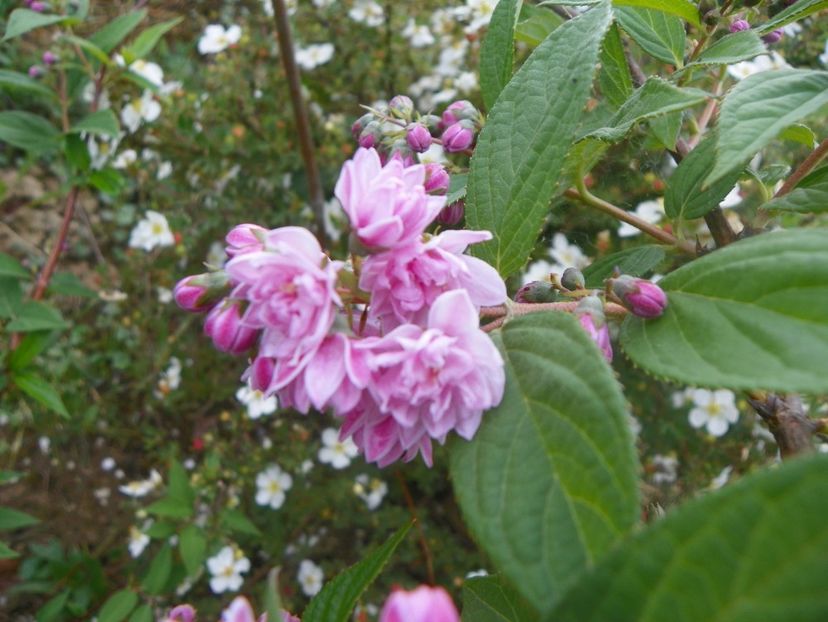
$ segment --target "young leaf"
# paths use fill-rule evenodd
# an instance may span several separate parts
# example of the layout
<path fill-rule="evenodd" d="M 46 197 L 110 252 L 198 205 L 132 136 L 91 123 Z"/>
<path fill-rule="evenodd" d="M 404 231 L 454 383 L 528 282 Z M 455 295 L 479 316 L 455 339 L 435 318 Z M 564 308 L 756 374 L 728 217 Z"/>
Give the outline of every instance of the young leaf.
<path fill-rule="evenodd" d="M 697 59 L 688 64 L 687 67 L 703 65 L 732 64 L 753 58 L 759 55 L 767 53 L 767 49 L 758 34 L 753 30 L 746 30 L 724 36 L 699 55 Z"/>
<path fill-rule="evenodd" d="M 188 504 L 178 499 L 173 499 L 169 497 L 165 497 L 147 506 L 146 511 L 161 517 L 184 519 L 183 518 L 191 518 L 193 511 L 192 504 Z"/>
<path fill-rule="evenodd" d="M 170 544 L 165 544 L 151 562 L 149 569 L 142 583 L 142 588 L 148 593 L 152 595 L 159 595 L 163 592 L 172 570 L 172 549 Z"/>
<path fill-rule="evenodd" d="M 807 185 L 803 184 L 806 180 L 787 194 L 772 200 L 760 206 L 762 209 L 787 211 L 803 213 L 823 213 L 828 211 L 828 179 L 824 178 Z"/>
<path fill-rule="evenodd" d="M 828 269 L 828 229 L 795 229 L 762 235 L 737 242 L 685 265 L 658 282 L 668 294 L 669 304 L 663 316 L 649 320 L 629 316 L 622 327 L 621 341 L 629 357 L 645 370 L 689 385 L 736 389 L 762 389 L 786 392 L 828 393 Z"/>
<path fill-rule="evenodd" d="M 680 133 L 683 120 L 683 116 L 682 111 L 676 111 L 648 119 L 648 124 L 654 138 L 665 148 L 672 151 L 674 150 Z"/>
<path fill-rule="evenodd" d="M 195 500 L 195 492 L 190 484 L 188 473 L 181 464 L 174 460 L 170 465 L 169 476 L 169 481 L 167 493 L 168 497 L 185 505 L 192 505 Z"/>
<path fill-rule="evenodd" d="M 614 6 L 622 6 L 643 8 L 674 15 L 683 19 L 696 26 L 700 26 L 700 21 L 698 9 L 693 3 L 688 0 L 613 0 Z"/>
<path fill-rule="evenodd" d="M 503 90 L 488 118 L 471 161 L 466 201 L 466 220 L 470 228 L 491 230 L 495 240 L 477 247 L 476 252 L 506 276 L 520 270 L 530 255 L 581 118 L 582 110 L 590 94 L 593 74 L 603 36 L 610 24 L 611 12 L 607 3 L 602 3 L 556 29 L 531 55 Z"/>
<path fill-rule="evenodd" d="M 140 23 L 147 16 L 147 9 L 140 9 L 122 15 L 114 19 L 92 35 L 89 39 L 96 46 L 108 54 L 120 44 Z"/>
<path fill-rule="evenodd" d="M 552 11 L 544 8 L 524 3 L 521 9 L 517 24 L 515 30 L 515 39 L 527 44 L 532 47 L 536 47 L 549 36 L 551 32 L 560 26 L 565 20 Z"/>
<path fill-rule="evenodd" d="M 261 532 L 249 518 L 240 510 L 236 509 L 228 509 L 223 512 L 221 520 L 222 526 L 228 528 L 233 531 L 244 534 L 257 536 L 261 536 Z"/>
<path fill-rule="evenodd" d="M 50 331 L 37 331 L 26 334 L 19 344 L 17 348 L 10 353 L 9 358 L 9 368 L 13 371 L 20 372 L 30 364 L 38 354 L 44 350 L 49 344 L 54 333 Z"/>
<path fill-rule="evenodd" d="M 599 83 L 601 91 L 611 104 L 616 108 L 620 107 L 633 93 L 633 86 L 632 79 L 617 24 L 613 24 L 608 31 L 603 43 L 600 56 L 601 68 L 599 75 Z"/>
<path fill-rule="evenodd" d="M 17 279 L 29 279 L 31 275 L 15 258 L 5 253 L 0 252 L 0 276 L 5 277 L 9 277 Z"/>
<path fill-rule="evenodd" d="M 29 514 L 4 506 L 0 506 L 0 531 L 9 531 L 38 524 L 40 520 Z"/>
<path fill-rule="evenodd" d="M 781 140 L 787 140 L 799 143 L 804 145 L 810 149 L 814 149 L 818 143 L 816 135 L 810 128 L 802 124 L 794 124 L 782 130 L 778 137 Z"/>
<path fill-rule="evenodd" d="M 194 525 L 189 525 L 180 533 L 179 546 L 181 557 L 187 571 L 188 576 L 194 576 L 198 571 L 206 558 L 207 550 L 207 541 L 202 529 Z"/>
<path fill-rule="evenodd" d="M 802 19 L 812 14 L 822 10 L 828 8 L 828 0 L 800 0 L 776 15 L 769 21 L 757 28 L 758 33 L 761 35 L 766 34 L 783 26 Z"/>
<path fill-rule="evenodd" d="M 106 194 L 115 195 L 121 190 L 126 182 L 123 176 L 115 168 L 107 167 L 107 168 L 96 170 L 89 176 L 89 183 L 94 187 Z"/>
<path fill-rule="evenodd" d="M 356 564 L 345 570 L 324 586 L 308 605 L 301 618 L 303 622 L 348 622 L 352 612 L 362 594 L 375 579 L 409 531 L 411 523 L 402 527 L 386 541 L 383 545 Z"/>
<path fill-rule="evenodd" d="M 138 595 L 130 590 L 125 589 L 117 592 L 110 596 L 101 608 L 97 617 L 98 622 L 122 622 L 132 611 L 138 603 Z"/>
<path fill-rule="evenodd" d="M 638 520 L 638 464 L 626 418 L 626 406 L 619 387 L 602 354 L 573 317 L 557 313 L 537 313 L 511 320 L 495 340 L 503 355 L 507 373 L 506 392 L 500 406 L 484 414 L 482 425 L 471 442 L 456 441 L 451 447 L 451 472 L 455 493 L 472 533 L 496 566 L 537 610 L 547 614 L 582 570 L 594 564 Z"/>
<path fill-rule="evenodd" d="M 265 610 L 267 615 L 267 619 L 272 620 L 279 620 L 281 614 L 282 604 L 279 592 L 279 568 L 272 568 L 269 572 L 265 583 L 264 596 Z"/>
<path fill-rule="evenodd" d="M 85 132 L 93 134 L 104 135 L 112 137 L 117 137 L 120 130 L 120 126 L 117 118 L 113 112 L 108 109 L 104 109 L 92 113 L 74 125 L 71 130 L 73 132 Z"/>
<path fill-rule="evenodd" d="M 550 618 L 558 622 L 653 622 L 673 619 L 726 622 L 757 620 L 764 622 L 818 622 L 828 619 L 828 593 L 825 589 L 825 578 L 828 574 L 828 484 L 825 477 L 828 459 L 821 456 L 785 462 L 777 468 L 763 471 L 682 506 L 622 543 L 602 562 L 579 581 Z"/>
<path fill-rule="evenodd" d="M 20 111 L 5 111 L 0 113 L 0 142 L 5 142 L 11 145 L 39 155 L 55 150 L 59 147 L 60 133 L 51 123 L 42 117 L 28 112 Z"/>
<path fill-rule="evenodd" d="M 152 607 L 148 604 L 144 604 L 137 608 L 132 614 L 129 618 L 129 622 L 153 622 L 154 618 Z"/>
<path fill-rule="evenodd" d="M 26 332 L 48 330 L 58 330 L 67 328 L 69 325 L 63 318 L 57 309 L 44 303 L 32 301 L 29 301 L 22 304 L 17 311 L 17 317 L 6 326 L 6 330 L 10 332 Z"/>
<path fill-rule="evenodd" d="M 492 15 L 491 20 L 480 50 L 480 85 L 486 109 L 491 110 L 499 94 L 511 78 L 513 70 L 514 50 L 514 33 L 521 5 L 523 0 L 500 0 Z"/>
<path fill-rule="evenodd" d="M 154 25 L 141 32 L 135 39 L 133 43 L 126 48 L 124 55 L 136 60 L 146 56 L 150 53 L 165 34 L 179 24 L 185 18 L 179 17 L 174 19 Z"/>
<path fill-rule="evenodd" d="M 828 71 L 818 71 L 791 69 L 784 69 L 752 75 L 739 82 L 725 97 L 719 114 L 716 165 L 704 183 L 711 184 L 734 170 L 743 168 L 752 156 L 778 136 L 783 129 L 828 104 Z"/>
<path fill-rule="evenodd" d="M 616 267 L 624 274 L 639 277 L 652 270 L 662 262 L 666 256 L 665 247 L 657 245 L 644 245 L 620 251 L 597 260 L 583 270 L 587 288 L 599 288 L 603 286 L 604 280 L 610 277 Z"/>
<path fill-rule="evenodd" d="M 449 188 L 446 197 L 446 205 L 450 205 L 462 199 L 466 196 L 468 174 L 463 173 L 451 174 Z"/>
<path fill-rule="evenodd" d="M 3 41 L 9 40 L 37 28 L 46 26 L 66 21 L 75 21 L 73 18 L 62 15 L 45 14 L 23 8 L 18 8 L 13 11 L 9 17 Z"/>
<path fill-rule="evenodd" d="M 539 619 L 539 614 L 527 604 L 514 589 L 503 582 L 499 576 L 493 576 L 477 577 L 463 582 L 463 599 L 462 618 L 463 622 L 533 622 Z"/>
<path fill-rule="evenodd" d="M 59 393 L 48 383 L 39 376 L 32 372 L 24 371 L 12 375 L 12 381 L 21 391 L 53 411 L 66 418 L 70 417 L 69 413 L 64 405 Z"/>
<path fill-rule="evenodd" d="M 5 542 L 0 541 L 0 560 L 10 559 L 14 559 L 20 557 L 20 554 L 15 551 L 8 546 Z"/>
<path fill-rule="evenodd" d="M 72 592 L 71 588 L 67 588 L 44 604 L 36 613 L 36 618 L 37 622 L 53 622 L 57 620 L 61 620 L 64 608 Z"/>
<path fill-rule="evenodd" d="M 0 71 L 0 89 L 11 91 L 26 91 L 40 95 L 51 99 L 55 99 L 55 93 L 40 82 L 31 78 L 24 74 L 4 69 Z"/>
<path fill-rule="evenodd" d="M 686 37 L 681 20 L 677 17 L 656 11 L 639 8 L 615 8 L 615 15 L 621 27 L 642 49 L 655 58 L 678 67 L 682 66 L 685 47 Z"/>
<path fill-rule="evenodd" d="M 114 65 L 113 61 L 109 58 L 108 54 L 99 47 L 89 40 L 73 35 L 67 34 L 61 36 L 61 39 L 67 41 L 84 50 L 97 60 L 103 64 L 110 66 Z"/>
<path fill-rule="evenodd" d="M 64 136 L 64 145 L 63 152 L 72 168 L 81 173 L 86 173 L 89 169 L 91 165 L 91 159 L 87 143 L 81 139 L 78 134 L 69 133 Z"/>

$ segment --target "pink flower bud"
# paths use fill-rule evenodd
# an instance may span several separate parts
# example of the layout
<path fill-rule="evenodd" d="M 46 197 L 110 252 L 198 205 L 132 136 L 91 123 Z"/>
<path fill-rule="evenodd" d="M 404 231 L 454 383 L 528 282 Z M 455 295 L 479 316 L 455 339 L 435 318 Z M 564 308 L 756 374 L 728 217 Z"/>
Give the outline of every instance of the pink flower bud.
<path fill-rule="evenodd" d="M 179 605 L 173 608 L 168 614 L 166 619 L 173 622 L 194 622 L 196 618 L 196 613 L 193 607 L 187 603 L 183 605 Z"/>
<path fill-rule="evenodd" d="M 208 311 L 229 292 L 230 284 L 227 275 L 222 271 L 217 271 L 187 277 L 178 282 L 174 289 L 174 298 L 179 307 L 187 311 L 198 312 Z"/>
<path fill-rule="evenodd" d="M 252 347 L 258 336 L 258 330 L 242 325 L 242 302 L 226 299 L 223 303 L 218 305 L 208 314 L 204 326 L 204 331 L 213 341 L 215 347 L 221 351 L 233 354 L 240 354 Z"/>
<path fill-rule="evenodd" d="M 43 63 L 47 65 L 51 65 L 58 61 L 58 57 L 52 52 L 48 50 L 43 53 L 42 58 Z"/>
<path fill-rule="evenodd" d="M 44 70 L 41 66 L 37 65 L 31 65 L 28 70 L 28 74 L 30 78 L 35 79 L 42 77 L 44 74 Z"/>
<path fill-rule="evenodd" d="M 426 177 L 424 184 L 424 188 L 428 194 L 437 195 L 443 195 L 447 193 L 450 185 L 450 176 L 442 165 L 438 163 L 429 163 L 425 165 Z"/>
<path fill-rule="evenodd" d="M 409 147 L 415 152 L 421 153 L 427 151 L 430 147 L 432 143 L 432 138 L 430 133 L 424 125 L 417 123 L 409 125 L 407 131 L 406 140 Z"/>
<path fill-rule="evenodd" d="M 461 120 L 448 127 L 443 133 L 441 137 L 444 149 L 449 152 L 459 152 L 468 149 L 474 141 L 474 125 L 471 121 L 465 120 Z"/>
<path fill-rule="evenodd" d="M 413 114 L 414 108 L 414 104 L 410 97 L 403 95 L 397 95 L 391 99 L 388 105 L 388 109 L 391 115 L 397 118 L 405 120 L 409 120 Z"/>
<path fill-rule="evenodd" d="M 273 377 L 276 362 L 274 358 L 259 355 L 254 360 L 247 372 L 251 387 L 255 390 L 266 392 L 270 385 Z"/>
<path fill-rule="evenodd" d="M 595 296 L 590 296 L 582 298 L 577 307 L 575 313 L 581 325 L 586 331 L 592 340 L 598 345 L 607 361 L 612 362 L 613 354 L 611 344 L 609 330 L 605 317 L 603 309 L 603 304 L 599 298 Z"/>
<path fill-rule="evenodd" d="M 447 205 L 441 210 L 436 219 L 437 223 L 447 226 L 452 226 L 457 224 L 464 218 L 464 201 L 461 199 L 451 204 Z"/>
<path fill-rule="evenodd" d="M 45 11 L 47 7 L 46 3 L 35 0 L 29 4 L 29 8 L 33 11 L 40 13 Z"/>
<path fill-rule="evenodd" d="M 359 146 L 368 149 L 372 148 L 379 144 L 383 136 L 382 125 L 377 121 L 372 121 L 363 128 L 358 140 Z"/>
<path fill-rule="evenodd" d="M 751 25 L 745 20 L 741 19 L 737 19 L 731 23 L 729 29 L 731 33 L 734 33 L 742 31 L 749 30 Z"/>
<path fill-rule="evenodd" d="M 259 225 L 251 224 L 241 224 L 233 228 L 227 235 L 225 239 L 227 243 L 225 250 L 226 254 L 231 258 L 248 253 L 264 251 L 264 241 L 267 230 Z"/>
<path fill-rule="evenodd" d="M 771 44 L 779 42 L 783 38 L 784 32 L 782 29 L 777 29 L 773 31 L 761 37 L 765 43 Z"/>
<path fill-rule="evenodd" d="M 354 139 L 358 141 L 363 130 L 370 122 L 374 120 L 374 116 L 373 113 L 367 113 L 358 119 L 352 124 L 351 128 L 351 132 Z"/>
<path fill-rule="evenodd" d="M 662 315 L 668 303 L 667 296 L 659 286 L 649 281 L 632 277 L 627 275 L 623 275 L 611 281 L 612 292 L 631 312 L 637 316 L 645 318 L 654 318 Z"/>
<path fill-rule="evenodd" d="M 380 615 L 379 622 L 460 622 L 460 617 L 448 593 L 442 588 L 438 587 L 434 588 L 423 585 L 412 591 L 394 590 L 387 600 Z"/>
<path fill-rule="evenodd" d="M 446 128 L 462 120 L 475 120 L 479 119 L 479 112 L 473 104 L 467 100 L 458 100 L 449 105 L 442 114 L 442 124 Z"/>

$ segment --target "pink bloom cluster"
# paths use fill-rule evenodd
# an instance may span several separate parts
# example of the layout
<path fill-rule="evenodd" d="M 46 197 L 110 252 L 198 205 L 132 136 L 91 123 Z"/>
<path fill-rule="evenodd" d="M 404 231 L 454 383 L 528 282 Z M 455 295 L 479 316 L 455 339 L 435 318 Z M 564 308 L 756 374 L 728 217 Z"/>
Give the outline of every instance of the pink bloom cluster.
<path fill-rule="evenodd" d="M 491 239 L 486 231 L 448 231 L 432 236 L 425 231 L 445 206 L 445 198 L 428 194 L 426 166 L 405 164 L 396 157 L 383 164 L 374 149 L 362 149 L 343 168 L 335 192 L 351 222 L 353 242 L 366 256 L 347 264 L 329 258 L 308 230 L 291 226 L 268 231 L 255 225 L 239 225 L 227 237 L 228 260 L 221 274 L 187 277 L 176 286 L 176 301 L 187 310 L 208 312 L 204 330 L 220 350 L 240 354 L 257 347 L 246 376 L 253 387 L 302 412 L 328 409 L 343 420 L 341 437 L 352 437 L 367 459 L 382 466 L 420 454 L 430 466 L 433 440 L 443 443 L 451 430 L 470 440 L 480 424 L 482 413 L 501 402 L 505 380 L 502 359 L 488 336 L 479 328 L 478 307 L 500 305 L 506 298 L 505 284 L 491 265 L 463 253 L 468 245 Z"/>

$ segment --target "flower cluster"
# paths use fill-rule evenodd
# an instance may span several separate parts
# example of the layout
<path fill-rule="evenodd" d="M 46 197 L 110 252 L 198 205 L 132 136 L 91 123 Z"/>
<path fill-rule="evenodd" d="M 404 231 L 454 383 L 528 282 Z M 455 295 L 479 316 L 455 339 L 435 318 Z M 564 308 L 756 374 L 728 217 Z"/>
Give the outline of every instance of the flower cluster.
<path fill-rule="evenodd" d="M 299 411 L 329 410 L 343 421 L 339 439 L 351 439 L 368 460 L 383 466 L 420 455 L 431 465 L 432 441 L 443 443 L 451 430 L 469 440 L 478 429 L 483 411 L 501 402 L 505 379 L 502 360 L 492 341 L 479 327 L 478 308 L 505 302 L 506 286 L 491 265 L 463 253 L 468 245 L 491 239 L 486 231 L 446 231 L 434 236 L 425 232 L 445 206 L 445 197 L 428 194 L 427 167 L 394 156 L 383 162 L 376 149 L 361 149 L 344 166 L 334 191 L 351 223 L 352 259 L 347 263 L 329 258 L 309 231 L 291 226 L 270 230 L 250 224 L 236 226 L 227 236 L 227 262 L 221 270 L 186 278 L 175 287 L 175 300 L 186 310 L 207 312 L 204 329 L 218 349 L 237 355 L 257 348 L 245 376 L 253 390 L 278 397 L 281 404 Z"/>

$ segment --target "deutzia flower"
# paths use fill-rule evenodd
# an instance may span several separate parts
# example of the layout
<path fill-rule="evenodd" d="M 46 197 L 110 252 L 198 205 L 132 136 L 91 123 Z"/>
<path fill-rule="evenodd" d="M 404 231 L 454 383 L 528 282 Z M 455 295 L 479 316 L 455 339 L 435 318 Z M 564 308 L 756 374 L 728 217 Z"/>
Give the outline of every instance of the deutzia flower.
<path fill-rule="evenodd" d="M 382 25 L 385 20 L 384 12 L 382 6 L 373 0 L 356 0 L 353 7 L 349 11 L 348 15 L 353 20 L 371 27 L 376 27 Z"/>
<path fill-rule="evenodd" d="M 323 43 L 321 44 L 312 44 L 304 48 L 297 49 L 295 55 L 296 61 L 302 69 L 311 70 L 331 60 L 335 49 L 332 43 Z"/>
<path fill-rule="evenodd" d="M 489 23 L 496 4 L 496 0 L 466 0 L 466 4 L 470 11 L 471 23 L 464 29 L 467 34 L 471 34 L 476 32 Z"/>
<path fill-rule="evenodd" d="M 269 415 L 275 412 L 278 406 L 278 401 L 276 396 L 265 397 L 262 392 L 254 389 L 248 384 L 238 389 L 236 393 L 236 397 L 240 402 L 246 406 L 248 416 L 254 420 L 264 415 Z"/>
<path fill-rule="evenodd" d="M 150 478 L 143 480 L 135 480 L 130 482 L 125 485 L 119 486 L 119 491 L 124 494 L 131 497 L 136 498 L 144 497 L 158 487 L 163 481 L 160 474 L 157 470 L 153 469 L 150 474 Z"/>
<path fill-rule="evenodd" d="M 157 170 L 156 179 L 160 181 L 167 178 L 172 174 L 173 170 L 173 164 L 169 161 L 164 161 L 159 164 Z"/>
<path fill-rule="evenodd" d="M 306 596 L 311 597 L 317 594 L 321 590 L 324 578 L 324 575 L 320 567 L 310 560 L 305 559 L 300 562 L 298 574 L 298 580 L 303 592 Z"/>
<path fill-rule="evenodd" d="M 735 404 L 735 396 L 732 391 L 724 389 L 713 391 L 702 389 L 696 389 L 690 394 L 695 407 L 689 412 L 689 422 L 695 428 L 706 427 L 708 433 L 713 436 L 720 437 L 726 433 L 730 425 L 736 423 L 739 417 L 739 412 Z"/>
<path fill-rule="evenodd" d="M 664 212 L 663 197 L 658 199 L 645 201 L 637 205 L 633 213 L 639 218 L 650 224 L 656 224 L 660 222 L 664 216 Z M 619 237 L 632 237 L 640 234 L 641 230 L 623 221 L 618 230 Z"/>
<path fill-rule="evenodd" d="M 468 93 L 474 91 L 478 88 L 478 81 L 476 73 L 467 71 L 459 74 L 454 81 L 454 84 L 461 93 Z"/>
<path fill-rule="evenodd" d="M 356 477 L 354 491 L 366 504 L 369 510 L 374 510 L 378 508 L 388 491 L 388 487 L 385 482 L 377 478 L 371 478 L 366 474 L 361 474 Z"/>
<path fill-rule="evenodd" d="M 90 135 L 87 140 L 87 146 L 91 160 L 90 164 L 91 168 L 96 170 L 104 168 L 112 155 L 114 154 L 122 136 L 113 137 Z"/>
<path fill-rule="evenodd" d="M 135 150 L 131 149 L 126 149 L 119 154 L 113 162 L 112 166 L 117 169 L 125 169 L 137 161 L 137 154 Z"/>
<path fill-rule="evenodd" d="M 319 450 L 318 457 L 320 462 L 329 464 L 336 469 L 342 469 L 347 468 L 350 464 L 352 459 L 358 455 L 358 448 L 350 438 L 343 441 L 339 440 L 338 432 L 332 428 L 328 428 L 322 431 L 322 441 L 324 446 Z"/>
<path fill-rule="evenodd" d="M 243 581 L 241 574 L 250 570 L 250 562 L 241 551 L 230 546 L 225 546 L 215 556 L 208 559 L 206 563 L 209 571 L 212 576 L 209 583 L 211 590 L 217 594 L 227 591 L 238 591 L 242 585 Z"/>
<path fill-rule="evenodd" d="M 155 100 L 151 91 L 145 90 L 141 97 L 134 99 L 125 106 L 121 111 L 121 120 L 131 134 L 137 131 L 140 126 L 143 122 L 153 122 L 160 116 L 161 110 L 160 104 Z"/>
<path fill-rule="evenodd" d="M 159 88 L 163 86 L 163 80 L 164 74 L 163 70 L 158 64 L 140 59 L 136 60 L 127 67 L 130 71 L 138 75 Z M 126 66 L 124 58 L 119 54 L 114 57 L 116 63 L 122 67 Z"/>
<path fill-rule="evenodd" d="M 173 234 L 165 217 L 161 214 L 152 210 L 148 210 L 144 219 L 140 220 L 136 225 L 131 232 L 129 242 L 129 247 L 134 248 L 140 248 L 148 252 L 157 247 L 173 246 L 175 242 Z"/>
<path fill-rule="evenodd" d="M 236 44 L 240 40 L 242 32 L 240 26 L 236 25 L 232 25 L 225 29 L 221 24 L 211 24 L 206 27 L 198 43 L 198 51 L 203 55 L 220 53 L 230 46 Z"/>
<path fill-rule="evenodd" d="M 776 70 L 790 67 L 783 57 L 776 52 L 771 52 L 771 55 L 760 55 L 751 60 L 736 63 L 728 66 L 727 73 L 736 80 L 740 80 L 755 74 L 771 70 Z"/>
<path fill-rule="evenodd" d="M 427 25 L 417 25 L 413 18 L 410 18 L 401 34 L 408 39 L 412 47 L 417 48 L 429 46 L 435 43 L 435 39 Z"/>
<path fill-rule="evenodd" d="M 292 484 L 292 477 L 288 474 L 282 471 L 278 465 L 271 465 L 264 471 L 258 474 L 256 479 L 257 491 L 255 499 L 258 505 L 267 506 L 275 510 L 280 508 L 284 504 L 285 498 L 285 492 L 291 488 Z"/>
<path fill-rule="evenodd" d="M 576 245 L 569 242 L 564 235 L 557 232 L 553 238 L 553 243 L 549 253 L 558 264 L 558 270 L 553 270 L 562 273 L 566 268 L 573 267 L 581 269 L 587 266 L 590 262 L 589 258 L 585 256 L 581 248 Z"/>
<path fill-rule="evenodd" d="M 130 526 L 128 549 L 131 557 L 136 558 L 141 555 L 151 540 L 148 535 L 144 533 L 135 526 Z"/>

